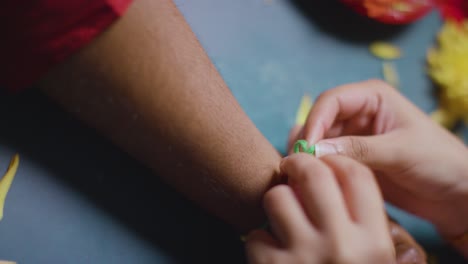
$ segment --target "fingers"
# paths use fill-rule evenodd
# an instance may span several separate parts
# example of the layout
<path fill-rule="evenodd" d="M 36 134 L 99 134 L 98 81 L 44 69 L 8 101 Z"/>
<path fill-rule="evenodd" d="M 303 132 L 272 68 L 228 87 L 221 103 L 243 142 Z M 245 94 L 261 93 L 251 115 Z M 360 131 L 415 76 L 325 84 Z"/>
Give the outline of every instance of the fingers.
<path fill-rule="evenodd" d="M 313 236 L 308 219 L 295 196 L 295 195 L 290 187 L 286 185 L 280 185 L 275 187 L 266 193 L 264 197 L 264 208 L 268 217 L 270 220 L 270 224 L 276 236 L 278 236 L 279 240 L 283 242 L 284 246 L 289 246 L 300 240 L 305 236 Z"/>
<path fill-rule="evenodd" d="M 333 174 L 333 171 L 329 168 L 321 161 L 312 157 L 307 154 L 297 154 L 291 156 L 283 161 L 281 165 L 281 171 L 289 177 L 289 183 L 293 188 L 298 190 L 305 211 L 308 217 L 315 226 L 320 229 L 324 229 L 333 232 L 337 226 L 341 226 L 349 220 L 349 216 L 337 181 Z"/>
<path fill-rule="evenodd" d="M 369 227 L 375 232 L 386 231 L 386 226 L 387 224 L 384 205 L 382 197 L 373 174 L 368 168 L 348 158 L 336 156 L 329 156 L 322 159 L 333 171 L 341 189 L 351 218 L 357 223 L 359 223 Z"/>
<path fill-rule="evenodd" d="M 322 140 L 315 145 L 316 155 L 318 157 L 323 157 L 329 155 L 337 155 L 335 154 L 346 156 L 365 164 L 375 170 L 391 170 L 394 168 L 390 168 L 395 164 L 405 164 L 404 158 L 405 156 L 403 148 L 407 148 L 404 138 L 397 131 L 383 135 L 371 136 L 348 136 Z"/>
<path fill-rule="evenodd" d="M 292 155 L 282 163 L 281 168 L 282 172 L 288 176 L 290 184 L 299 191 L 304 208 L 309 219 L 319 227 L 332 226 L 336 227 L 344 221 L 351 219 L 355 222 L 369 226 L 373 226 L 373 230 L 385 230 L 386 222 L 385 212 L 383 200 L 375 179 L 371 171 L 364 166 L 353 160 L 345 157 L 335 156 L 330 156 L 326 157 L 321 160 L 315 159 L 306 154 Z"/>
<path fill-rule="evenodd" d="M 387 84 L 381 81 L 368 81 L 341 86 L 323 93 L 316 101 L 308 117 L 303 133 L 304 138 L 311 143 L 315 143 L 319 140 L 325 138 L 326 134 L 333 126 L 337 122 L 349 120 L 354 120 L 340 130 L 348 130 L 354 134 L 364 134 L 358 132 L 366 132 L 371 131 L 375 133 L 382 133 L 391 126 L 394 120 L 392 113 L 388 108 L 389 101 L 388 94 L 397 94 Z"/>
<path fill-rule="evenodd" d="M 310 155 L 301 153 L 290 156 L 281 162 L 281 172 L 289 177 L 289 186 L 279 186 L 274 188 L 265 195 L 264 205 L 276 236 L 280 242 L 276 242 L 268 233 L 261 231 L 248 238 L 248 255 L 250 263 L 390 263 L 395 259 L 388 226 L 384 211 L 383 201 L 371 172 L 361 164 L 346 157 L 340 156 L 331 156 L 321 159 L 316 159 Z"/>
<path fill-rule="evenodd" d="M 408 212 L 419 216 L 426 219 L 436 219 L 440 217 L 435 217 L 438 213 L 433 213 L 434 209 L 438 208 L 440 205 L 435 201 L 427 201 L 419 197 L 412 192 L 406 189 L 399 184 L 393 179 L 385 175 L 379 175 L 377 178 L 378 183 L 381 188 L 383 196 L 385 197 L 385 200 L 395 206 Z M 445 217 L 449 214 L 439 214 L 439 216 Z"/>
<path fill-rule="evenodd" d="M 418 243 L 400 226 L 394 222 L 390 221 L 389 225 L 391 236 L 393 240 L 394 247 L 397 263 L 427 263 L 427 259 L 426 255 L 424 251 Z"/>
<path fill-rule="evenodd" d="M 246 242 L 246 251 L 248 262 L 252 264 L 273 263 L 281 263 L 280 261 L 282 258 L 280 248 L 276 240 L 267 232 L 263 230 L 253 230 L 248 236 Z"/>

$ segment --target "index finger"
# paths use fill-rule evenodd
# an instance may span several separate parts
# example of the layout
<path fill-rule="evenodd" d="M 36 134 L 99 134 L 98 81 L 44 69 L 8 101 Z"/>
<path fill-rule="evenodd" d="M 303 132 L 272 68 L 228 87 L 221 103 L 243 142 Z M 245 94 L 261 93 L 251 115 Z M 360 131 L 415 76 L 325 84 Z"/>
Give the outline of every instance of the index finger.
<path fill-rule="evenodd" d="M 333 172 L 325 163 L 318 159 L 314 158 L 308 154 L 300 153 L 302 154 L 295 154 L 290 156 L 281 163 L 281 171 L 288 176 L 288 183 L 296 192 L 307 216 L 315 228 L 326 230 L 330 232 L 336 232 L 340 226 L 344 226 L 350 219 L 346 209 L 345 202 L 338 183 Z"/>
<path fill-rule="evenodd" d="M 303 132 L 304 138 L 313 145 L 325 137 L 326 133 L 330 130 L 335 122 L 349 119 L 358 115 L 368 116 L 377 115 L 380 111 L 382 107 L 383 89 L 378 89 L 389 85 L 381 81 L 374 80 L 344 85 L 327 91 L 319 96 L 309 114 Z M 373 125 L 375 130 L 383 130 L 384 122 L 377 122 Z"/>
<path fill-rule="evenodd" d="M 385 210 L 382 196 L 373 173 L 368 168 L 356 161 L 344 156 L 334 156 L 330 155 L 321 159 L 333 170 L 338 181 L 351 217 L 354 222 L 373 228 L 374 231 L 378 232 L 382 230 L 386 230 L 387 220 L 386 222 Z"/>

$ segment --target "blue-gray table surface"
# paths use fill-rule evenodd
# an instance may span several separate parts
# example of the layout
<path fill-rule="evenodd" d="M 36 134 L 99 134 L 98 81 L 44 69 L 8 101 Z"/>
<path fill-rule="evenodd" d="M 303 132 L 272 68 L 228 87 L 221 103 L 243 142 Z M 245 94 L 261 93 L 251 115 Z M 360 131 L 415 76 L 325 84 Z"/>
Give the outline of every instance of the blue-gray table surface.
<path fill-rule="evenodd" d="M 107 141 L 63 111 L 33 89 L 18 95 L 0 94 L 0 168 L 6 168 L 11 155 L 17 152 L 21 154 L 21 164 L 5 204 L 5 217 L 0 223 L 0 258 L 25 263 L 239 263 L 243 260 L 243 249 L 236 233 L 227 226 L 203 212 L 168 187 L 150 172 Z M 306 92 L 314 97 L 324 90 L 345 83 L 381 77 L 381 62 L 368 53 L 368 44 L 374 40 L 392 41 L 403 49 L 405 57 L 395 62 L 401 79 L 401 92 L 426 112 L 434 110 L 437 105 L 432 86 L 424 71 L 426 49 L 432 44 L 441 22 L 435 13 L 412 25 L 405 27 L 392 27 L 375 24 L 354 15 L 333 1 L 279 0 L 242 0 L 230 1 L 208 0 L 177 0 L 177 4 L 243 108 L 274 146 L 284 153 L 288 130 L 294 123 L 296 110 L 302 95 Z M 444 248 L 429 224 L 394 209 L 390 208 L 392 214 L 432 251 L 441 254 L 440 263 L 463 263 L 460 259 L 449 260 L 450 251 Z"/>

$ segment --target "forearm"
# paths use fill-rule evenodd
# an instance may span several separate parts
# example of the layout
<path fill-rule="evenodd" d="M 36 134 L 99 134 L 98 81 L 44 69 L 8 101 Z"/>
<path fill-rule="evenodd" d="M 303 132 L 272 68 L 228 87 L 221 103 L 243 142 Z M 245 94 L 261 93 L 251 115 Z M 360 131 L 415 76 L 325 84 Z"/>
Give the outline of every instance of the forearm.
<path fill-rule="evenodd" d="M 180 13 L 170 0 L 141 0 L 134 2 L 124 17 L 73 58 L 49 73 L 41 83 L 43 90 L 67 109 L 109 137 L 120 146 L 150 167 L 177 189 L 202 206 L 240 228 L 245 229 L 257 224 L 262 218 L 260 203 L 263 194 L 277 179 L 280 156 L 262 135 L 242 110 L 199 44 Z"/>

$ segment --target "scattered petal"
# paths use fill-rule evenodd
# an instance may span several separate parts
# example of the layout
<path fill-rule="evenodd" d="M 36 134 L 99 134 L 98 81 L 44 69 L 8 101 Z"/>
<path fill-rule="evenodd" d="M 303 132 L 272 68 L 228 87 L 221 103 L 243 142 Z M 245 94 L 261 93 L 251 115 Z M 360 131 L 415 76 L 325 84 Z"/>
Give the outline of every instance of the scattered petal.
<path fill-rule="evenodd" d="M 19 163 L 19 155 L 17 154 L 15 155 L 14 155 L 11 161 L 6 173 L 0 181 L 0 220 L 2 220 L 3 216 L 4 203 L 5 203 L 6 196 L 11 186 L 11 184 L 16 174 Z"/>
<path fill-rule="evenodd" d="M 389 62 L 383 62 L 382 65 L 382 70 L 383 76 L 385 81 L 394 87 L 398 89 L 400 85 L 400 81 L 398 73 L 393 63 Z"/>
<path fill-rule="evenodd" d="M 370 51 L 375 57 L 386 60 L 392 60 L 400 58 L 402 54 L 401 50 L 396 46 L 392 44 L 378 41 L 371 44 L 369 48 Z"/>
<path fill-rule="evenodd" d="M 313 104 L 312 101 L 311 97 L 308 95 L 304 95 L 301 100 L 301 102 L 297 111 L 296 118 L 296 124 L 299 125 L 304 125 L 306 121 L 308 114 Z"/>

